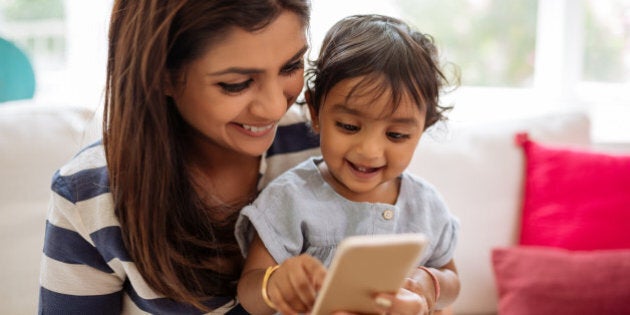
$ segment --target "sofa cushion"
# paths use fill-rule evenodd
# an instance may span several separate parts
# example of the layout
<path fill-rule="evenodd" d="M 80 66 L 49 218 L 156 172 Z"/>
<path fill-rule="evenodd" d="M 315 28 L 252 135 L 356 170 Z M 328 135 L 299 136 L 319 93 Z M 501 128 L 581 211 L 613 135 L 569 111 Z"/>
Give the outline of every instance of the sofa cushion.
<path fill-rule="evenodd" d="M 630 284 L 630 250 L 572 251 L 547 247 L 514 246 L 516 247 L 497 248 L 493 250 L 492 259 L 499 295 L 499 314 L 521 315 L 530 314 L 545 315 L 570 314 L 575 315 L 606 314 L 630 314 L 630 302 L 628 295 Z"/>
<path fill-rule="evenodd" d="M 574 147 L 545 145 L 531 140 L 525 132 L 516 136 L 517 143 L 523 148 L 525 158 L 525 186 L 520 239 L 520 244 L 550 246 L 574 250 L 611 249 L 630 248 L 630 234 L 627 229 L 630 218 L 630 155 L 612 154 Z"/>
<path fill-rule="evenodd" d="M 408 169 L 432 183 L 443 196 L 451 211 L 461 220 L 461 232 L 455 255 L 455 260 L 461 280 L 462 289 L 453 306 L 455 314 L 496 314 L 497 296 L 490 261 L 491 250 L 495 247 L 513 245 L 518 241 L 518 227 L 520 215 L 524 164 L 522 152 L 514 143 L 514 133 L 528 131 L 532 136 L 550 143 L 561 144 L 590 145 L 590 122 L 587 114 L 579 110 L 568 110 L 543 114 L 535 114 L 522 118 L 500 118 L 473 123 L 452 119 L 446 128 L 440 125 L 431 128 L 423 137 Z"/>
<path fill-rule="evenodd" d="M 0 200 L 6 202 L 29 201 L 47 199 L 52 176 L 56 170 L 78 152 L 81 146 L 93 140 L 95 135 L 88 132 L 101 118 L 95 117 L 95 110 L 82 107 L 49 106 L 25 101 L 4 103 L 0 108 L 0 167 L 3 180 L 0 181 Z"/>
<path fill-rule="evenodd" d="M 0 251 L 0 265 L 3 269 L 0 273 L 0 281 L 3 285 L 0 291 L 0 314 L 33 314 L 37 312 L 39 267 L 43 248 L 44 230 L 52 177 L 55 171 L 73 156 L 83 145 L 92 141 L 98 137 L 99 121 L 93 110 L 79 107 L 55 106 L 40 105 L 29 101 L 16 101 L 3 104 L 0 108 Z"/>

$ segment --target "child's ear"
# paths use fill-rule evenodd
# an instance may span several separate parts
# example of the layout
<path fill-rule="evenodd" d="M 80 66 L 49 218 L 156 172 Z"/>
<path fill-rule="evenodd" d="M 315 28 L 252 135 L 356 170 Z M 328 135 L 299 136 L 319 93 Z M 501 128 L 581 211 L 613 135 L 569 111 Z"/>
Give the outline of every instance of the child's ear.
<path fill-rule="evenodd" d="M 305 100 L 307 104 L 309 111 L 311 119 L 311 126 L 315 132 L 319 132 L 319 118 L 315 110 L 312 102 L 312 98 L 310 90 L 306 90 L 304 94 Z"/>

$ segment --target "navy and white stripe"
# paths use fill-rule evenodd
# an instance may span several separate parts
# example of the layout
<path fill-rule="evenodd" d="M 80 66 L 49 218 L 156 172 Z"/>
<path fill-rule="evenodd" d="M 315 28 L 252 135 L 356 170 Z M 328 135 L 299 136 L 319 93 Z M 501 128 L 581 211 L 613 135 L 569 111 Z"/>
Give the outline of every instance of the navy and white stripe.
<path fill-rule="evenodd" d="M 102 143 L 100 141 L 85 148 L 53 175 L 51 199 L 47 221 L 40 279 L 39 314 L 144 314 L 148 313 L 171 314 L 201 314 L 202 312 L 192 306 L 179 303 L 155 293 L 141 277 L 123 244 L 120 225 L 115 215 Z M 282 172 L 310 156 L 319 154 L 317 136 L 311 132 L 302 106 L 293 106 L 279 125 L 276 139 L 262 161 L 259 188 Z M 206 303 L 217 314 L 246 314 L 245 310 L 235 301 L 235 297 L 214 297 Z"/>

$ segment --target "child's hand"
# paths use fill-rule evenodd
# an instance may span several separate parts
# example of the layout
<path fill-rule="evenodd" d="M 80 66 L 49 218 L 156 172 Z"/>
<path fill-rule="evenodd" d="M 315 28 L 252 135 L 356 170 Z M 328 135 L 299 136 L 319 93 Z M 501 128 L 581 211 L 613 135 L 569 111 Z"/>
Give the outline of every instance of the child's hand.
<path fill-rule="evenodd" d="M 312 308 L 316 297 L 317 292 L 320 288 L 326 273 L 326 268 L 322 265 L 320 261 L 307 254 L 302 255 L 285 260 L 269 279 L 267 287 L 268 296 L 275 305 L 280 313 L 285 314 L 293 314 L 309 312 Z"/>

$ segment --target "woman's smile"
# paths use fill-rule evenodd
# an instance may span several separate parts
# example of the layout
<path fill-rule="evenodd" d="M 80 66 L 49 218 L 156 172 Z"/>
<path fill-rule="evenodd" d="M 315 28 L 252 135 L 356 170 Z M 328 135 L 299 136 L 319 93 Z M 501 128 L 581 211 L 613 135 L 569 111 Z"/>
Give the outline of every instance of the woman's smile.
<path fill-rule="evenodd" d="M 277 124 L 276 122 L 264 125 L 255 125 L 241 124 L 235 123 L 236 126 L 239 126 L 244 133 L 250 136 L 257 137 L 265 136 L 269 133 L 274 131 Z"/>

